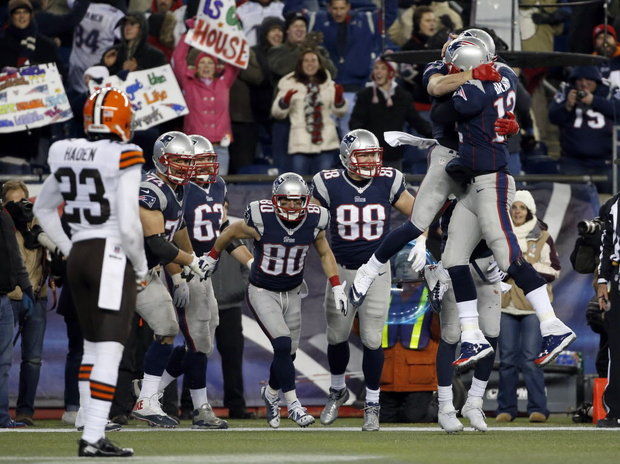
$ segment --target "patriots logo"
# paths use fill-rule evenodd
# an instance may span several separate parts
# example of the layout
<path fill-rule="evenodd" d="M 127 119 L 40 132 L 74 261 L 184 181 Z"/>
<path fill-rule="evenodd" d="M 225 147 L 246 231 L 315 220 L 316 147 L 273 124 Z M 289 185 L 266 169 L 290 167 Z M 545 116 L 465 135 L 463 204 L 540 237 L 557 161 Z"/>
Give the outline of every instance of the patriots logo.
<path fill-rule="evenodd" d="M 356 140 L 357 140 L 357 136 L 351 134 L 347 134 L 343 139 L 343 142 L 348 146 L 346 147 L 350 147 L 352 143 Z"/>
<path fill-rule="evenodd" d="M 167 135 L 161 138 L 162 145 L 163 143 L 164 147 L 168 145 L 174 138 L 175 137 L 171 135 Z"/>
<path fill-rule="evenodd" d="M 152 208 L 156 201 L 156 197 L 149 195 L 140 195 L 139 198 L 139 202 L 145 204 L 150 208 Z"/>

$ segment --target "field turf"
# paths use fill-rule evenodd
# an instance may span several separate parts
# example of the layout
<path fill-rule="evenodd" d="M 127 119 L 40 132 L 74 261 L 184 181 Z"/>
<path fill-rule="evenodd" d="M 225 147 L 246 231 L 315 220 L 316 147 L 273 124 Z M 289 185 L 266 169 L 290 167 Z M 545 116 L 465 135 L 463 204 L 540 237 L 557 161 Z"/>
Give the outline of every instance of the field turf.
<path fill-rule="evenodd" d="M 589 464 L 620 463 L 620 430 L 598 430 L 587 424 L 573 424 L 567 417 L 555 417 L 546 424 L 538 425 L 529 424 L 526 419 L 519 419 L 509 424 L 496 424 L 492 417 L 487 421 L 492 429 L 486 433 L 466 431 L 456 435 L 447 435 L 434 424 L 420 425 L 383 425 L 380 432 L 360 432 L 361 419 L 341 419 L 328 428 L 317 424 L 302 430 L 284 417 L 280 430 L 270 430 L 264 420 L 242 421 L 230 421 L 231 429 L 225 431 L 159 430 L 132 421 L 123 431 L 109 434 L 109 438 L 123 446 L 135 448 L 136 456 L 129 459 L 87 459 L 88 463 L 194 463 L 198 464 L 221 463 L 351 463 L 488 464 Z M 61 464 L 85 460 L 76 458 L 77 442 L 80 434 L 57 421 L 38 421 L 36 429 L 0 432 L 0 463 L 30 463 Z M 181 429 L 187 429 L 192 425 L 188 422 L 182 422 Z"/>

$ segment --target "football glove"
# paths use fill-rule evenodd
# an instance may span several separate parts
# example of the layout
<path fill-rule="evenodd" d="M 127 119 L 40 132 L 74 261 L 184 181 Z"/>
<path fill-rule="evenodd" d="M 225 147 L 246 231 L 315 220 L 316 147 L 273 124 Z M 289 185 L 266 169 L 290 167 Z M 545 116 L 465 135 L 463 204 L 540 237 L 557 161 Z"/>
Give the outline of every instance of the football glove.
<path fill-rule="evenodd" d="M 514 113 L 508 112 L 505 116 L 505 118 L 500 118 L 495 121 L 494 129 L 497 134 L 501 136 L 509 136 L 517 134 L 520 130 L 520 126 L 516 120 Z"/>
<path fill-rule="evenodd" d="M 418 272 L 422 270 L 426 263 L 426 237 L 423 235 L 421 235 L 415 239 L 415 246 L 411 250 L 408 256 L 408 260 L 411 262 L 411 267 L 414 272 Z"/>
<path fill-rule="evenodd" d="M 494 66 L 494 62 L 483 64 L 473 69 L 472 76 L 475 79 L 483 81 L 490 81 L 497 82 L 501 81 L 501 76 Z"/>
<path fill-rule="evenodd" d="M 182 308 L 186 307 L 189 302 L 189 287 L 187 282 L 179 273 L 171 276 L 173 284 L 172 292 L 173 294 L 173 302 L 176 308 Z"/>
<path fill-rule="evenodd" d="M 332 287 L 332 290 L 336 306 L 336 308 L 340 310 L 343 316 L 346 316 L 348 312 L 348 299 L 346 295 L 345 289 L 346 285 L 346 281 L 341 284 Z"/>

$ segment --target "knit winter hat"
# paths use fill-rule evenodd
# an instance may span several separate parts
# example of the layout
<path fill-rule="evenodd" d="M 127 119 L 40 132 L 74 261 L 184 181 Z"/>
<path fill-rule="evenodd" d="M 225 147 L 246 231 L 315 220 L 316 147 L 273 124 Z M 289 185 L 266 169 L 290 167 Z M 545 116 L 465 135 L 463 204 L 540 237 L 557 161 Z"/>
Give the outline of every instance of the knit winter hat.
<path fill-rule="evenodd" d="M 285 25 L 284 30 L 287 31 L 292 24 L 296 21 L 300 20 L 304 22 L 306 25 L 306 29 L 308 26 L 308 19 L 303 13 L 299 12 L 290 12 L 292 13 L 288 13 L 285 17 Z"/>
<path fill-rule="evenodd" d="M 28 10 L 32 13 L 33 12 L 33 8 L 31 2 L 28 0 L 10 0 L 8 4 L 8 8 L 9 14 L 11 14 L 16 10 L 20 8 L 24 8 Z"/>
<path fill-rule="evenodd" d="M 513 202 L 513 203 L 518 201 L 523 203 L 534 217 L 536 214 L 536 204 L 534 199 L 530 192 L 526 190 L 517 190 Z"/>
<path fill-rule="evenodd" d="M 600 24 L 596 26 L 595 26 L 593 30 L 593 39 L 596 39 L 597 36 L 607 31 L 607 34 L 612 36 L 613 38 L 617 40 L 617 34 L 615 28 L 610 25 Z"/>

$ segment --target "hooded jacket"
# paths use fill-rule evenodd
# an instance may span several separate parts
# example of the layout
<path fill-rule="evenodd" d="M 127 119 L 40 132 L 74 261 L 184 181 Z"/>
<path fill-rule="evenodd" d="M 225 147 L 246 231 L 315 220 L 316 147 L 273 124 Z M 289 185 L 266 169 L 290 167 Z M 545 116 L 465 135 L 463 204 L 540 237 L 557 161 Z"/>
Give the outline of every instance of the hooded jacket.
<path fill-rule="evenodd" d="M 7 66 L 12 67 L 20 67 L 25 65 L 43 64 L 52 62 L 56 63 L 60 72 L 64 73 L 64 67 L 58 55 L 58 49 L 54 42 L 49 38 L 39 33 L 37 24 L 33 17 L 29 26 L 25 29 L 19 29 L 9 24 L 0 34 L 0 42 L 2 45 L 0 48 L 0 69 Z"/>

